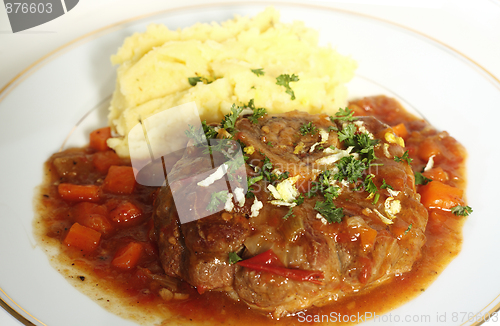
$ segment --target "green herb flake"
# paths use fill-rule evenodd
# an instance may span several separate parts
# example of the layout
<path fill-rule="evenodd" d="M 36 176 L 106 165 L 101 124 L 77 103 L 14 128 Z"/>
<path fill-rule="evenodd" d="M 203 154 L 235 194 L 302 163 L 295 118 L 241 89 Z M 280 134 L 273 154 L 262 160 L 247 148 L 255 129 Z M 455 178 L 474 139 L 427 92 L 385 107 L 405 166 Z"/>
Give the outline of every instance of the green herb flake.
<path fill-rule="evenodd" d="M 395 156 L 394 159 L 397 162 L 407 161 L 408 164 L 411 164 L 413 160 L 413 159 L 409 157 L 409 152 L 407 151 L 406 150 L 402 157 Z"/>
<path fill-rule="evenodd" d="M 365 178 L 364 183 L 365 190 L 370 193 L 376 193 L 378 189 L 377 188 L 373 181 L 374 175 L 370 174 Z"/>
<path fill-rule="evenodd" d="M 293 74 L 291 76 L 288 74 L 281 74 L 276 78 L 277 82 L 276 83 L 277 85 L 285 87 L 286 91 L 286 93 L 290 95 L 291 96 L 291 100 L 295 100 L 295 96 L 294 92 L 290 86 L 290 82 L 295 82 L 299 81 L 299 77 L 297 75 Z"/>
<path fill-rule="evenodd" d="M 380 194 L 378 193 L 376 193 L 374 197 L 374 199 L 372 203 L 374 205 L 376 205 L 377 204 L 380 197 Z"/>
<path fill-rule="evenodd" d="M 408 228 L 405 230 L 404 235 L 406 235 L 412 228 L 412 224 L 409 224 Z"/>
<path fill-rule="evenodd" d="M 224 190 L 219 192 L 213 193 L 211 194 L 211 198 L 209 203 L 207 207 L 207 210 L 213 213 L 215 213 L 216 212 L 219 205 L 227 200 L 228 190 Z"/>
<path fill-rule="evenodd" d="M 262 76 L 264 75 L 264 71 L 263 68 L 259 68 L 257 69 L 251 69 L 251 70 L 254 74 L 258 76 Z"/>
<path fill-rule="evenodd" d="M 354 117 L 353 118 L 354 111 L 346 107 L 345 109 L 340 108 L 339 111 L 335 113 L 335 117 L 331 116 L 330 115 L 330 119 L 333 123 L 335 120 L 346 121 L 353 121 L 358 119 Z"/>
<path fill-rule="evenodd" d="M 351 183 L 355 183 L 358 179 L 362 177 L 365 170 L 366 166 L 362 161 L 357 160 L 352 156 L 347 156 L 339 160 L 336 164 L 338 171 L 334 176 L 335 179 L 339 181 L 346 180 Z"/>
<path fill-rule="evenodd" d="M 221 126 L 229 132 L 234 131 L 235 127 L 235 124 L 237 119 L 243 110 L 245 108 L 241 107 L 237 107 L 234 103 L 231 108 L 231 112 L 229 114 L 225 115 L 222 121 L 221 122 Z"/>
<path fill-rule="evenodd" d="M 386 182 L 384 178 L 383 181 L 383 182 L 381 186 L 379 187 L 382 189 L 389 189 L 394 190 L 394 188 L 388 184 Z"/>
<path fill-rule="evenodd" d="M 203 82 L 205 84 L 209 84 L 213 81 L 209 81 L 207 78 L 203 77 L 188 77 L 188 81 L 191 86 L 196 86 L 198 82 Z"/>
<path fill-rule="evenodd" d="M 428 183 L 433 181 L 432 179 L 425 177 L 422 173 L 418 172 L 416 172 L 414 173 L 415 177 L 415 185 L 427 185 Z"/>
<path fill-rule="evenodd" d="M 454 215 L 459 216 L 469 216 L 473 211 L 471 207 L 469 206 L 464 206 L 458 205 L 456 206 L 451 208 L 451 211 Z"/>
<path fill-rule="evenodd" d="M 330 223 L 336 222 L 339 223 L 341 222 L 344 215 L 343 210 L 343 208 L 337 208 L 333 202 L 326 200 L 328 201 L 317 201 L 314 208 L 317 211 Z"/>
<path fill-rule="evenodd" d="M 317 127 L 311 122 L 304 124 L 299 128 L 301 135 L 305 135 L 309 134 L 313 135 L 317 133 L 318 131 Z"/>
<path fill-rule="evenodd" d="M 229 252 L 229 264 L 231 265 L 237 263 L 238 261 L 242 261 L 242 257 L 241 259 L 238 254 L 234 252 Z"/>

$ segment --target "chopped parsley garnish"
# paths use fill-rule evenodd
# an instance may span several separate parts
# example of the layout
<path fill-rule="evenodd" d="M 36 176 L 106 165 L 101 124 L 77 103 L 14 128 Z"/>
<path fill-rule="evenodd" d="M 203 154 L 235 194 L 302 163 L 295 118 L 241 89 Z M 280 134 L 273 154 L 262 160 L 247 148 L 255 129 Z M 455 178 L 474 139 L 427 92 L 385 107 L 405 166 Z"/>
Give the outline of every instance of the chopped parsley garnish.
<path fill-rule="evenodd" d="M 454 215 L 459 216 L 466 216 L 470 215 L 473 211 L 471 207 L 469 206 L 464 206 L 458 205 L 456 206 L 451 208 L 451 211 Z"/>
<path fill-rule="evenodd" d="M 302 194 L 300 194 L 294 201 L 293 199 L 293 203 L 297 203 L 295 204 L 300 205 L 304 202 L 304 198 Z M 296 216 L 293 213 L 293 207 L 289 207 L 288 213 L 284 215 L 283 218 L 283 219 L 287 220 L 286 219 L 291 216 Z"/>
<path fill-rule="evenodd" d="M 377 188 L 373 181 L 374 176 L 372 173 L 365 178 L 364 183 L 365 191 L 366 191 L 370 193 L 376 193 L 378 189 Z"/>
<path fill-rule="evenodd" d="M 262 76 L 264 75 L 264 71 L 263 68 L 259 68 L 257 69 L 251 69 L 251 70 L 254 74 L 258 76 Z"/>
<path fill-rule="evenodd" d="M 231 108 L 231 112 L 229 114 L 225 115 L 222 121 L 221 122 L 221 126 L 229 132 L 234 131 L 235 127 L 235 124 L 237 119 L 243 110 L 245 108 L 237 106 L 234 103 Z"/>
<path fill-rule="evenodd" d="M 355 125 L 351 123 L 349 124 L 348 124 L 338 133 L 338 137 L 339 141 L 343 142 L 346 141 L 350 143 L 353 142 L 355 143 L 354 139 L 355 133 L 357 129 Z"/>
<path fill-rule="evenodd" d="M 229 264 L 231 265 L 237 262 L 242 260 L 242 258 L 240 258 L 238 254 L 234 252 L 229 252 Z"/>
<path fill-rule="evenodd" d="M 295 82 L 299 81 L 299 77 L 297 75 L 293 74 L 291 76 L 288 74 L 281 74 L 275 79 L 277 80 L 276 84 L 285 87 L 286 91 L 286 93 L 290 95 L 291 96 L 291 100 L 295 100 L 295 96 L 294 92 L 290 86 L 290 82 Z"/>
<path fill-rule="evenodd" d="M 191 86 L 196 86 L 198 82 L 202 82 L 206 84 L 209 84 L 213 81 L 209 81 L 207 78 L 203 77 L 188 77 L 188 81 Z"/>
<path fill-rule="evenodd" d="M 207 125 L 206 121 L 202 121 L 202 128 L 197 130 L 194 126 L 190 125 L 188 127 L 189 129 L 185 131 L 186 136 L 194 140 L 196 144 L 201 145 L 201 144 L 206 145 L 208 139 L 212 139 L 216 138 L 217 134 L 218 134 L 214 127 Z"/>
<path fill-rule="evenodd" d="M 247 189 L 246 198 L 250 198 L 254 197 L 253 190 L 254 190 L 252 186 L 254 184 L 259 181 L 263 179 L 263 175 L 258 175 L 258 176 L 250 178 L 247 177 Z"/>
<path fill-rule="evenodd" d="M 354 111 L 346 107 L 345 109 L 340 108 L 338 112 L 335 113 L 335 117 L 331 116 L 330 115 L 330 119 L 333 123 L 335 120 L 346 121 L 353 121 L 357 119 L 358 118 L 353 117 Z"/>
<path fill-rule="evenodd" d="M 383 182 L 381 186 L 379 187 L 382 189 L 389 189 L 394 190 L 394 188 L 388 184 L 386 182 L 384 178 L 383 181 Z"/>
<path fill-rule="evenodd" d="M 219 205 L 227 200 L 228 190 L 224 190 L 219 192 L 213 193 L 211 194 L 211 198 L 209 203 L 207 207 L 207 210 L 213 213 L 216 212 Z"/>
<path fill-rule="evenodd" d="M 251 122 L 255 124 L 257 123 L 259 118 L 261 118 L 265 115 L 267 114 L 267 110 L 264 108 L 256 108 L 251 116 L 248 118 Z"/>
<path fill-rule="evenodd" d="M 271 141 L 270 141 L 266 144 L 270 147 L 274 147 Z"/>
<path fill-rule="evenodd" d="M 363 172 L 367 168 L 365 164 L 361 161 L 357 160 L 351 155 L 351 156 L 344 157 L 337 162 L 336 165 L 339 171 L 339 172 L 334 175 L 334 178 L 339 181 L 346 180 L 351 183 L 354 183 L 363 176 Z"/>
<path fill-rule="evenodd" d="M 412 228 L 412 224 L 409 224 L 408 228 L 405 230 L 404 235 L 406 235 Z"/>
<path fill-rule="evenodd" d="M 343 208 L 337 208 L 333 202 L 327 200 L 325 201 L 317 201 L 314 208 L 317 211 L 330 223 L 336 222 L 339 223 L 342 221 L 342 217 L 344 216 L 343 212 Z"/>
<path fill-rule="evenodd" d="M 247 107 L 253 110 L 253 114 L 249 117 L 248 118 L 252 123 L 256 124 L 258 123 L 258 119 L 263 117 L 263 116 L 267 114 L 267 110 L 264 108 L 256 108 L 254 103 L 254 99 L 251 99 L 246 106 Z"/>
<path fill-rule="evenodd" d="M 334 186 L 330 184 L 329 179 L 331 175 L 331 170 L 326 170 L 319 174 L 318 181 L 313 182 L 310 190 L 305 194 L 310 198 L 314 196 L 319 190 L 327 200 L 332 200 L 338 197 L 338 192 L 340 188 L 338 186 Z"/>
<path fill-rule="evenodd" d="M 301 135 L 305 135 L 309 134 L 313 135 L 318 132 L 318 130 L 316 126 L 311 122 L 302 125 L 299 130 L 301 134 Z"/>
<path fill-rule="evenodd" d="M 212 126 L 207 125 L 206 121 L 203 121 L 202 123 L 202 127 L 207 139 L 212 139 L 216 138 L 217 134 L 218 134 L 214 127 Z"/>
<path fill-rule="evenodd" d="M 433 181 L 432 179 L 425 177 L 422 173 L 418 172 L 416 172 L 414 173 L 415 177 L 415 185 L 427 185 L 428 183 Z"/>
<path fill-rule="evenodd" d="M 394 159 L 397 162 L 407 161 L 408 164 L 411 164 L 413 160 L 413 159 L 409 157 L 409 152 L 407 151 L 406 150 L 402 157 L 395 156 Z"/>
<path fill-rule="evenodd" d="M 268 182 L 272 183 L 279 180 L 283 180 L 288 178 L 289 174 L 289 172 L 287 171 L 278 175 L 278 174 L 271 172 L 275 169 L 273 169 L 273 165 L 272 163 L 267 156 L 265 156 L 263 161 L 263 165 L 261 169 L 261 174 Z"/>

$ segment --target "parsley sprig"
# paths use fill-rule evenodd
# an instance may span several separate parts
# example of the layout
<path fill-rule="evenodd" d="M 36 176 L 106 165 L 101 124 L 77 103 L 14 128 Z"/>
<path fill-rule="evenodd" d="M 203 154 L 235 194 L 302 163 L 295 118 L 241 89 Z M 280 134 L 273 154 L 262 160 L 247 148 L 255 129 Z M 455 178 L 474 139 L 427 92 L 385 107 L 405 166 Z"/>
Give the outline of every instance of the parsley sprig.
<path fill-rule="evenodd" d="M 470 215 L 473 211 L 471 207 L 469 206 L 464 206 L 458 205 L 456 206 L 451 208 L 451 211 L 454 215 L 459 216 L 466 216 Z"/>
<path fill-rule="evenodd" d="M 291 100 L 295 100 L 295 96 L 294 92 L 290 86 L 290 82 L 295 82 L 299 81 L 299 77 L 297 75 L 293 74 L 292 75 L 286 74 L 281 74 L 275 79 L 277 80 L 276 84 L 285 87 L 286 91 L 286 93 L 290 95 L 291 96 Z"/>
<path fill-rule="evenodd" d="M 304 123 L 299 129 L 301 135 L 305 135 L 309 134 L 313 135 L 317 133 L 318 131 L 317 127 L 310 121 L 310 122 L 306 124 Z"/>
<path fill-rule="evenodd" d="M 409 164 L 411 164 L 413 160 L 413 159 L 409 157 L 409 153 L 410 152 L 406 151 L 405 152 L 401 157 L 395 156 L 394 159 L 397 162 L 401 162 L 405 161 Z"/>
<path fill-rule="evenodd" d="M 432 179 L 425 177 L 422 173 L 418 172 L 416 172 L 414 173 L 415 179 L 415 185 L 427 185 L 428 183 L 433 181 Z"/>
<path fill-rule="evenodd" d="M 228 193 L 227 189 L 222 191 L 213 193 L 212 192 L 210 201 L 207 207 L 207 210 L 213 213 L 216 212 L 219 205 L 227 200 Z"/>
<path fill-rule="evenodd" d="M 247 105 L 246 106 L 251 109 L 253 110 L 253 114 L 249 117 L 248 118 L 253 124 L 257 124 L 258 123 L 258 119 L 263 117 L 263 116 L 267 114 L 267 110 L 264 108 L 256 108 L 254 103 L 254 99 L 251 99 Z"/>
<path fill-rule="evenodd" d="M 330 115 L 330 120 L 333 122 L 335 122 L 335 120 L 344 121 L 353 121 L 358 119 L 355 117 L 353 117 L 354 111 L 346 107 L 345 109 L 340 108 L 338 112 L 335 113 L 335 117 L 331 116 Z"/>
<path fill-rule="evenodd" d="M 251 69 L 251 70 L 254 74 L 258 76 L 262 76 L 264 75 L 264 71 L 263 68 L 259 68 L 257 69 Z"/>
<path fill-rule="evenodd" d="M 330 223 L 336 222 L 339 223 L 341 222 L 344 215 L 343 210 L 343 208 L 337 208 L 333 202 L 328 200 L 324 200 L 326 201 L 317 201 L 314 208 L 317 211 Z"/>
<path fill-rule="evenodd" d="M 242 260 L 241 256 L 240 258 L 239 255 L 235 252 L 229 252 L 229 264 L 231 265 L 237 263 L 237 262 Z"/>

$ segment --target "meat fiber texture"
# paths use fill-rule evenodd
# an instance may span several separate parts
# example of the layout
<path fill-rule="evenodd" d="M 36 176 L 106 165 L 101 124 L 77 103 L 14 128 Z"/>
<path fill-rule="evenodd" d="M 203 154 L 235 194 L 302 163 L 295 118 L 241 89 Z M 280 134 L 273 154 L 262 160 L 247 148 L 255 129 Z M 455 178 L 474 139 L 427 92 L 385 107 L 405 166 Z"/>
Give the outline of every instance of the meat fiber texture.
<path fill-rule="evenodd" d="M 187 281 L 201 292 L 212 290 L 226 291 L 231 297 L 240 299 L 254 309 L 280 317 L 313 306 L 320 306 L 363 291 L 373 289 L 396 275 L 409 271 L 420 256 L 425 240 L 424 232 L 427 222 L 427 212 L 420 202 L 415 189 L 413 173 L 408 163 L 394 158 L 403 156 L 404 151 L 390 127 L 371 117 L 362 117 L 356 123 L 357 133 L 367 133 L 380 142 L 374 147 L 374 168 L 364 172 L 370 174 L 379 194 L 377 202 L 359 183 L 331 182 L 340 188 L 339 196 L 333 200 L 336 207 L 344 209 L 341 223 L 325 221 L 315 208 L 316 202 L 326 200 L 319 192 L 293 208 L 293 215 L 288 214 L 290 208 L 276 202 L 276 194 L 269 190 L 269 181 L 262 180 L 252 185 L 253 198 L 247 198 L 241 207 L 233 198 L 233 208 L 187 223 L 180 223 L 170 187 L 163 187 L 157 197 L 154 216 L 162 265 L 168 275 Z M 327 115 L 314 115 L 296 111 L 283 114 L 267 115 L 254 124 L 246 118 L 238 118 L 236 138 L 243 144 L 248 157 L 246 167 L 249 178 L 256 176 L 267 158 L 273 165 L 275 175 L 289 171 L 288 180 L 294 180 L 297 191 L 305 195 L 321 172 L 327 170 L 336 171 L 329 157 L 340 154 L 351 155 L 339 139 L 337 131 L 345 127 L 345 122 L 332 123 Z M 323 272 L 324 278 L 320 284 L 290 279 L 286 277 L 229 263 L 229 253 L 236 252 L 244 260 L 269 250 L 273 251 L 286 268 Z M 195 161 L 197 149 L 190 148 L 172 169 L 172 179 L 182 179 L 204 171 L 202 167 L 208 164 Z M 197 210 L 207 194 L 184 187 L 185 195 Z M 317 128 L 316 133 L 305 134 L 299 129 L 310 122 Z M 256 215 L 252 207 L 257 200 L 264 205 Z M 226 180 L 221 179 L 216 187 L 224 188 Z M 381 187 L 385 182 L 390 188 Z M 390 206 L 397 201 L 398 207 Z"/>
<path fill-rule="evenodd" d="M 118 64 L 116 86 L 110 106 L 109 123 L 113 130 L 119 137 L 108 140 L 108 145 L 122 157 L 129 157 L 128 132 L 141 121 L 159 112 L 191 102 L 195 103 L 202 121 L 215 122 L 230 112 L 230 106 L 246 104 L 253 98 L 256 106 L 268 108 L 269 112 L 280 112 L 300 110 L 312 113 L 333 113 L 347 104 L 347 92 L 345 83 L 352 79 L 357 65 L 354 60 L 337 52 L 330 46 L 318 46 L 318 31 L 305 27 L 302 22 L 280 23 L 278 11 L 271 7 L 252 18 L 238 16 L 222 23 L 199 24 L 179 30 L 170 30 L 164 25 L 150 25 L 145 32 L 134 34 L 126 39 L 116 55 L 112 56 L 112 64 Z M 292 99 L 286 88 L 277 84 L 277 77 L 283 74 L 296 75 L 299 80 L 290 83 L 296 98 Z M 176 139 L 166 139 L 159 146 L 169 147 Z M 192 77 L 201 77 L 194 87 L 188 80 Z M 260 68 L 262 73 L 252 71 Z"/>

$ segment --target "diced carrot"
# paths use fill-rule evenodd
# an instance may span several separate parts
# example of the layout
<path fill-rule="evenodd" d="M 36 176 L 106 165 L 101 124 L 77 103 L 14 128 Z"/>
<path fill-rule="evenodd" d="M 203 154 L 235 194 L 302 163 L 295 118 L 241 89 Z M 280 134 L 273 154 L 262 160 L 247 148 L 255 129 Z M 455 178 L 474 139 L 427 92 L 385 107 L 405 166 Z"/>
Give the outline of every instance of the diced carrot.
<path fill-rule="evenodd" d="M 94 149 L 98 151 L 105 151 L 109 149 L 109 148 L 107 144 L 107 139 L 111 138 L 111 131 L 110 127 L 105 127 L 103 128 L 97 129 L 90 133 L 90 139 L 89 146 Z"/>
<path fill-rule="evenodd" d="M 58 192 L 62 199 L 69 201 L 89 201 L 94 202 L 99 201 L 100 197 L 100 190 L 98 186 L 94 185 L 78 185 L 67 183 L 62 183 L 58 185 Z"/>
<path fill-rule="evenodd" d="M 111 234 L 114 228 L 111 223 L 107 217 L 108 213 L 106 206 L 102 205 L 98 205 L 94 203 L 82 202 L 72 207 L 71 211 L 74 218 L 76 222 L 82 225 L 93 229 L 99 232 L 104 235 L 108 235 Z"/>
<path fill-rule="evenodd" d="M 100 240 L 101 234 L 93 229 L 83 226 L 78 223 L 74 223 L 68 232 L 63 242 L 65 245 L 79 249 L 85 252 L 90 252 L 94 250 L 98 247 Z"/>
<path fill-rule="evenodd" d="M 129 166 L 111 166 L 105 179 L 103 185 L 103 189 L 105 192 L 117 194 L 131 194 L 135 187 L 135 182 L 136 184 L 133 168 Z"/>
<path fill-rule="evenodd" d="M 110 212 L 110 217 L 111 221 L 118 225 L 122 227 L 127 227 L 137 225 L 143 222 L 143 215 L 141 209 L 132 203 L 128 201 L 124 201 L 119 204 L 112 210 Z"/>
<path fill-rule="evenodd" d="M 396 135 L 404 139 L 406 139 L 407 138 L 409 134 L 407 129 L 403 122 L 397 125 L 392 127 L 393 130 Z"/>
<path fill-rule="evenodd" d="M 371 228 L 362 228 L 360 234 L 360 240 L 362 248 L 368 248 L 374 245 L 376 237 L 377 237 L 377 231 Z"/>
<path fill-rule="evenodd" d="M 448 210 L 455 206 L 460 205 L 464 205 L 463 196 L 463 190 L 443 183 L 439 181 L 433 181 L 424 186 L 420 187 L 419 192 L 421 196 L 421 203 L 428 209 L 434 208 L 439 209 Z"/>
<path fill-rule="evenodd" d="M 441 153 L 441 149 L 438 143 L 436 142 L 432 139 L 425 139 L 420 145 L 418 149 L 418 155 L 422 160 L 427 161 L 432 156 L 436 156 L 440 154 Z"/>
<path fill-rule="evenodd" d="M 431 169 L 422 173 L 424 176 L 433 180 L 444 182 L 448 181 L 449 179 L 448 173 L 442 169 L 443 168 L 439 166 Z"/>
<path fill-rule="evenodd" d="M 108 151 L 97 152 L 93 154 L 92 161 L 94 166 L 98 171 L 103 173 L 107 173 L 110 167 L 114 165 L 118 165 L 121 163 L 121 159 L 119 157 L 115 152 L 111 150 L 106 150 Z"/>
<path fill-rule="evenodd" d="M 137 242 L 131 242 L 124 247 L 118 250 L 111 262 L 112 266 L 122 269 L 131 269 L 135 267 L 140 259 L 142 254 L 143 248 L 141 244 Z"/>

